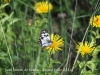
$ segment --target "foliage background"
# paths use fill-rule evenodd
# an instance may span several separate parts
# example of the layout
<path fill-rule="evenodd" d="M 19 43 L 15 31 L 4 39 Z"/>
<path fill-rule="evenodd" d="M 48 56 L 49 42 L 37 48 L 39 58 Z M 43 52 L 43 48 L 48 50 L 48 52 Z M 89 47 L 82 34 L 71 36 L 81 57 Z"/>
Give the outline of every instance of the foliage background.
<path fill-rule="evenodd" d="M 76 52 L 75 47 L 77 43 L 77 42 L 82 41 L 82 39 L 89 24 L 89 20 L 93 13 L 95 12 L 95 15 L 100 14 L 99 4 L 99 0 L 49 0 L 53 5 L 53 10 L 49 13 L 42 16 L 38 14 L 36 14 L 33 8 L 34 4 L 38 2 L 39 1 L 46 1 L 44 0 L 12 0 L 8 3 L 4 3 L 4 1 L 2 0 L 0 0 L 0 75 L 48 75 L 60 75 L 62 71 L 57 71 L 55 72 L 51 71 L 47 72 L 43 71 L 37 71 L 33 72 L 32 70 L 30 73 L 29 69 L 37 69 L 54 68 L 59 69 L 57 68 L 63 69 L 66 64 L 67 60 L 69 60 L 67 66 L 66 65 L 67 69 L 71 70 L 72 67 L 76 56 Z M 40 35 L 40 31 L 42 30 L 44 29 L 48 30 L 49 33 L 56 33 L 60 35 L 64 38 L 65 44 L 64 49 L 63 47 L 62 51 L 58 52 L 53 55 L 50 56 L 47 51 L 41 50 L 41 48 L 39 44 L 38 43 L 38 39 Z M 69 74 L 76 75 L 81 75 L 79 67 L 76 67 L 73 72 L 69 71 L 63 73 L 63 75 Z M 97 30 L 91 26 L 85 37 L 85 40 L 91 41 L 92 40 L 88 37 L 92 36 L 92 33 L 89 33 L 93 30 Z M 8 71 L 6 70 L 11 70 L 13 69 L 22 69 L 22 71 Z M 91 74 L 87 74 L 84 75 L 95 75 L 95 73 Z M 79 60 L 83 60 L 79 55 Z M 99 72 L 100 70 L 100 66 L 99 64 L 98 71 Z M 100 44 L 99 40 L 97 38 L 96 41 L 98 40 L 98 44 Z M 100 53 L 98 53 L 98 57 L 100 57 Z M 27 70 L 28 68 L 28 71 L 24 71 L 25 69 Z M 74 21 L 74 17 L 75 15 L 75 19 Z M 73 34 L 72 34 L 72 30 L 73 30 Z M 78 63 L 76 66 L 79 65 Z M 100 35 L 99 32 L 98 35 Z M 71 35 L 72 36 L 72 40 L 71 37 Z M 100 61 L 97 62 L 100 63 Z M 76 8 L 76 13 L 75 11 Z M 71 45 L 70 43 L 71 40 Z M 69 59 L 68 58 L 69 55 Z"/>

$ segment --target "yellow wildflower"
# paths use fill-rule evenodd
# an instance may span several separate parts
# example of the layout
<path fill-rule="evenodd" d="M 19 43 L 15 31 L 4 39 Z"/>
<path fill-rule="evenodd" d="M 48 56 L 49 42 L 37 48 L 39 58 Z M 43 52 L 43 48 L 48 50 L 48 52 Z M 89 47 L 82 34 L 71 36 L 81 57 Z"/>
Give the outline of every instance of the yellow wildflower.
<path fill-rule="evenodd" d="M 85 43 L 81 42 L 80 41 L 76 47 L 77 51 L 78 52 L 83 56 L 87 54 L 89 54 L 93 52 L 94 48 L 95 48 L 93 44 L 89 44 L 86 40 Z"/>
<path fill-rule="evenodd" d="M 49 52 L 54 54 L 56 51 L 63 50 L 61 49 L 64 45 L 64 41 L 63 38 L 61 38 L 57 33 L 56 35 L 52 34 L 51 35 L 51 40 L 52 44 L 51 45 L 44 48 L 44 49 L 49 51 Z"/>
<path fill-rule="evenodd" d="M 90 20 L 90 24 L 94 27 L 100 27 L 100 15 L 99 15 L 92 17 Z"/>
<path fill-rule="evenodd" d="M 53 9 L 53 5 L 47 1 L 45 2 L 39 2 L 34 5 L 34 9 L 36 12 L 37 13 L 42 14 L 43 13 L 47 13 Z"/>
<path fill-rule="evenodd" d="M 9 3 L 11 1 L 9 0 L 4 0 L 4 3 Z"/>

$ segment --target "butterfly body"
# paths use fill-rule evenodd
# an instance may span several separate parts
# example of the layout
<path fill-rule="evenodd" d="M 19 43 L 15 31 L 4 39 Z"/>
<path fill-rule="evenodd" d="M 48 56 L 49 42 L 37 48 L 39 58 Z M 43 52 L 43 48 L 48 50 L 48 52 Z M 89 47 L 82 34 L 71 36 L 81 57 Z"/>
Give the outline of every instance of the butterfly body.
<path fill-rule="evenodd" d="M 51 45 L 52 43 L 50 39 L 49 33 L 46 32 L 48 31 L 42 30 L 40 34 L 39 42 L 41 46 L 42 47 L 46 47 Z"/>

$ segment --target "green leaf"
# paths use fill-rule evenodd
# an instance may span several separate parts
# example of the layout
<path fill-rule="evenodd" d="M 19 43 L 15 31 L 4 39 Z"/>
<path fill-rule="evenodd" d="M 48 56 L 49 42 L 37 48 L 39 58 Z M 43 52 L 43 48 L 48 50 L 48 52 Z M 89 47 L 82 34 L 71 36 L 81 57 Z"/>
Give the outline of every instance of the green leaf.
<path fill-rule="evenodd" d="M 50 60 L 51 63 L 62 64 L 57 60 L 50 59 Z"/>
<path fill-rule="evenodd" d="M 79 67 L 82 68 L 84 67 L 82 66 L 84 66 L 86 62 L 85 61 L 81 62 L 78 61 Z"/>
<path fill-rule="evenodd" d="M 82 75 L 94 75 L 94 73 L 90 71 L 85 71 L 85 74 Z"/>
<path fill-rule="evenodd" d="M 100 51 L 100 45 L 98 46 L 94 49 L 94 50 L 92 54 L 93 58 L 94 56 L 95 58 Z"/>
<path fill-rule="evenodd" d="M 96 68 L 95 62 L 94 64 L 92 61 L 89 61 L 85 64 L 91 69 L 92 73 Z"/>
<path fill-rule="evenodd" d="M 0 6 L 0 10 L 4 8 L 6 6 L 10 4 L 8 3 L 4 4 L 1 4 Z"/>
<path fill-rule="evenodd" d="M 13 19 L 11 20 L 13 21 L 10 21 L 9 25 L 11 25 L 20 20 L 20 19 L 15 18 Z"/>

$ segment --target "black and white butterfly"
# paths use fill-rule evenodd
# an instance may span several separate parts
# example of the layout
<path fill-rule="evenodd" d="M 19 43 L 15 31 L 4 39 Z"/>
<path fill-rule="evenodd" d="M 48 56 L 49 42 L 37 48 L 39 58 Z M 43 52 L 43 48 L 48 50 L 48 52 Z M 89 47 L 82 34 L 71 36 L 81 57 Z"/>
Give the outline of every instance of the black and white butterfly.
<path fill-rule="evenodd" d="M 52 43 L 50 39 L 50 36 L 48 32 L 44 30 L 43 29 L 40 33 L 39 42 L 41 46 L 42 47 L 46 47 L 51 45 Z"/>

